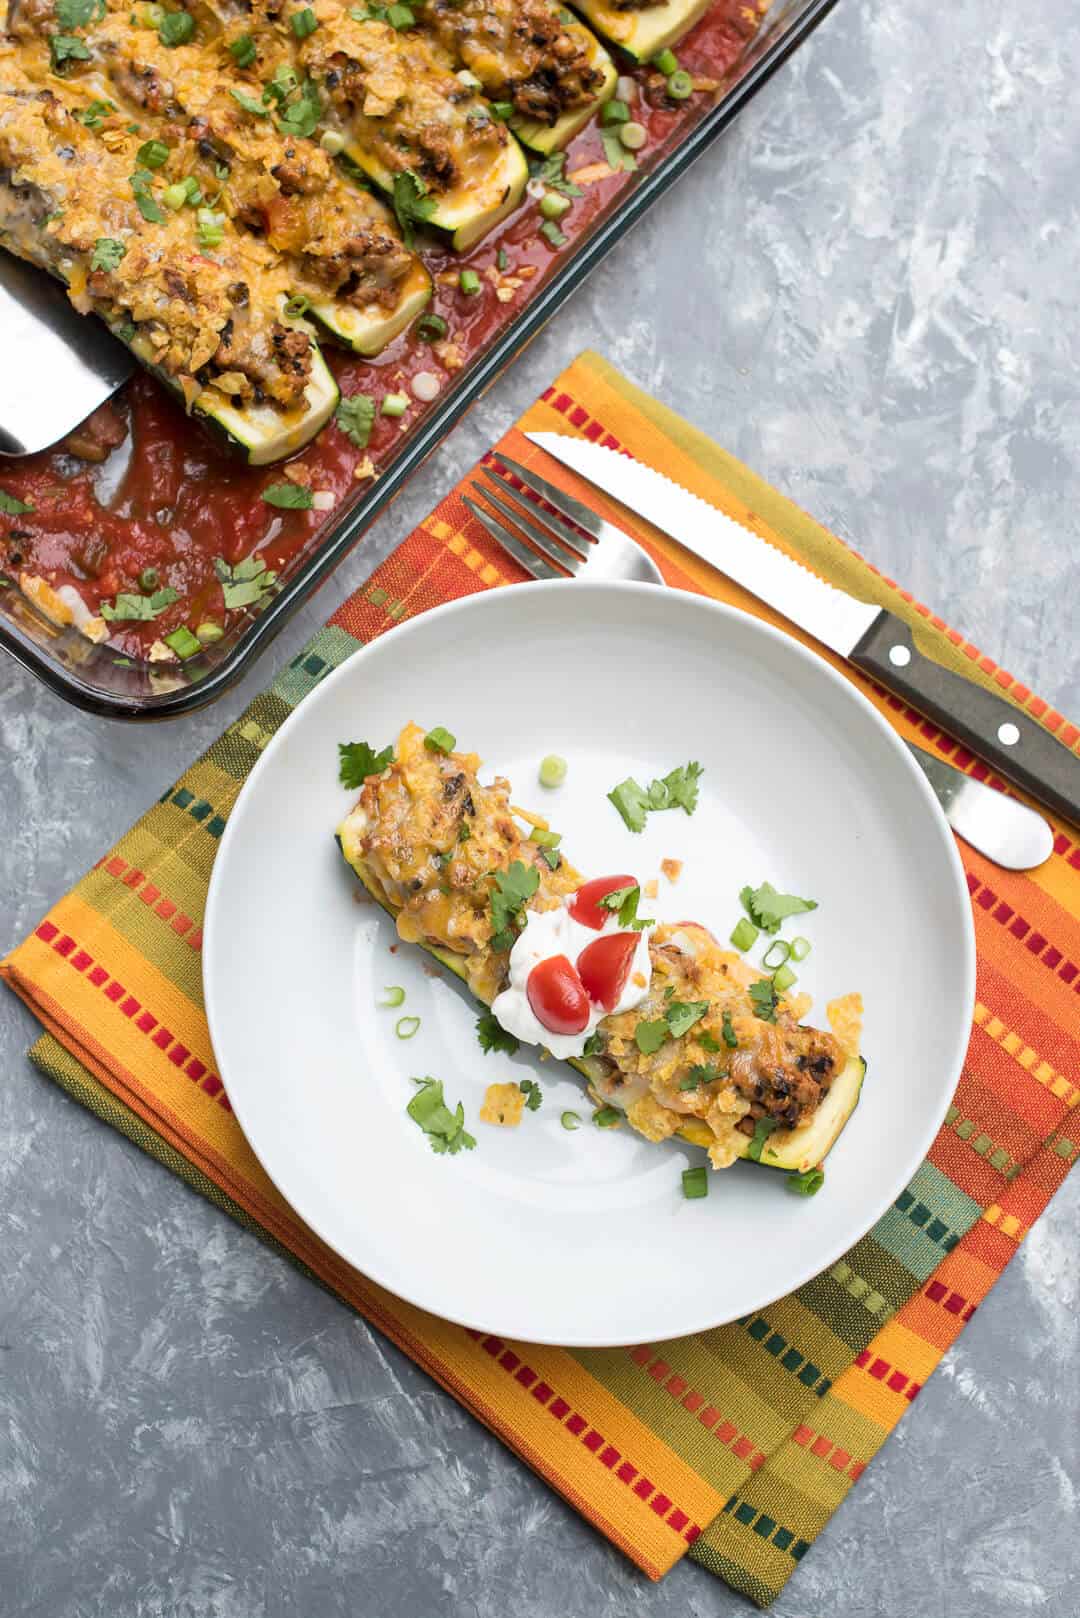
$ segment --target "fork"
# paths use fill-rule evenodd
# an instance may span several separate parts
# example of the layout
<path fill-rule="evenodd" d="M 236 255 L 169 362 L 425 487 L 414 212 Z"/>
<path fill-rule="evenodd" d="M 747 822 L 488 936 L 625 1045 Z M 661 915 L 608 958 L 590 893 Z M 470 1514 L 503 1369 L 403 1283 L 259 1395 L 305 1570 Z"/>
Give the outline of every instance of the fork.
<path fill-rule="evenodd" d="M 527 545 L 497 517 L 465 495 L 463 501 L 488 534 L 536 579 L 579 577 L 587 573 L 590 580 L 629 580 L 662 585 L 662 574 L 642 547 L 585 505 L 500 451 L 497 459 L 523 485 L 554 510 L 542 508 L 488 468 L 482 470 L 489 482 L 470 485 L 496 512 L 514 524 L 530 541 Z M 569 518 L 581 532 L 574 532 L 561 517 Z M 528 516 L 510 501 L 512 496 L 527 510 Z"/>
<path fill-rule="evenodd" d="M 642 547 L 590 508 L 500 451 L 497 460 L 534 499 L 486 466 L 470 490 L 486 502 L 484 507 L 466 495 L 463 502 L 487 533 L 535 579 L 571 579 L 586 575 L 593 580 L 632 580 L 663 585 L 662 574 Z M 1048 823 L 1036 812 L 908 743 L 908 749 L 926 776 L 951 827 L 989 858 L 1007 869 L 1031 869 L 1050 855 L 1054 836 Z"/>

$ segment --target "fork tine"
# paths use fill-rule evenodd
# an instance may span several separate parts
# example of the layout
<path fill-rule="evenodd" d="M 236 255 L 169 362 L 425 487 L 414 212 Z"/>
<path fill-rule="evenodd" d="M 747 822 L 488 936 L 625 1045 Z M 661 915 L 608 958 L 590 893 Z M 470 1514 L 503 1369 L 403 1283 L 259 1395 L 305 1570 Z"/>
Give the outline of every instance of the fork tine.
<path fill-rule="evenodd" d="M 529 488 L 547 501 L 566 517 L 597 539 L 602 536 L 603 520 L 589 508 L 534 472 L 514 460 L 499 449 L 494 452 L 497 460 L 503 464 Z"/>
<path fill-rule="evenodd" d="M 463 504 L 467 507 L 491 538 L 499 544 L 534 577 L 566 578 L 565 574 L 556 569 L 545 556 L 541 556 L 527 546 L 515 535 L 467 496 L 462 495 Z"/>
<path fill-rule="evenodd" d="M 593 553 L 593 542 L 568 526 L 559 516 L 541 508 L 526 495 L 520 492 L 489 468 L 483 468 L 484 474 L 502 493 L 506 498 L 516 501 L 531 514 L 534 520 L 548 531 L 543 534 L 544 545 L 550 545 L 553 536 L 558 540 L 560 548 L 557 553 L 561 561 L 563 557 L 562 547 L 566 547 L 584 562 L 588 561 Z M 524 527 L 524 519 L 519 519 Z"/>
<path fill-rule="evenodd" d="M 535 509 L 528 503 L 536 522 L 523 515 L 509 499 L 502 498 L 486 485 L 478 485 L 484 498 L 498 511 L 513 522 L 537 545 L 550 555 L 553 543 L 552 534 L 556 535 L 554 556 L 564 566 L 576 574 L 590 559 L 577 549 L 564 548 L 557 542 L 563 537 L 559 530 L 564 528 L 558 519 Z M 505 493 L 509 493 L 507 486 L 494 478 L 490 479 Z M 578 539 L 577 544 L 583 548 L 589 543 Z"/>

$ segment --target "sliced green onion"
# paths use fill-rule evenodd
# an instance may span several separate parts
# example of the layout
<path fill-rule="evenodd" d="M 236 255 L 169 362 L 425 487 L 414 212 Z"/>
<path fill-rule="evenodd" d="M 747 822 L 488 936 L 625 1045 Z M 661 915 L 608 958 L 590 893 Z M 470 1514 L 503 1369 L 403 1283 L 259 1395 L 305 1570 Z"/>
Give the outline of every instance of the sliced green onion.
<path fill-rule="evenodd" d="M 781 994 L 797 981 L 797 976 L 788 965 L 783 965 L 773 975 L 772 982 L 777 992 Z"/>
<path fill-rule="evenodd" d="M 161 193 L 161 201 L 172 211 L 176 211 L 185 206 L 188 200 L 188 191 L 185 182 L 179 182 L 170 185 Z"/>
<path fill-rule="evenodd" d="M 423 341 L 432 343 L 445 337 L 448 330 L 447 322 L 440 315 L 429 313 L 423 316 L 417 321 L 415 329 L 417 334 Z"/>
<path fill-rule="evenodd" d="M 647 131 L 644 125 L 636 121 L 628 121 L 622 125 L 618 132 L 620 142 L 624 148 L 633 152 L 640 150 L 645 146 L 647 139 Z"/>
<path fill-rule="evenodd" d="M 553 789 L 559 787 L 565 780 L 568 767 L 565 759 L 557 755 L 547 755 L 541 762 L 539 769 L 539 783 L 546 788 Z"/>
<path fill-rule="evenodd" d="M 186 660 L 202 650 L 201 643 L 187 626 L 181 626 L 164 637 L 164 643 L 174 651 L 181 660 Z"/>
<path fill-rule="evenodd" d="M 170 154 L 170 147 L 161 140 L 151 139 L 141 145 L 137 152 L 136 159 L 137 164 L 150 169 L 156 169 L 162 167 L 166 162 Z"/>
<path fill-rule="evenodd" d="M 386 416 L 394 418 L 401 417 L 407 412 L 409 405 L 408 397 L 403 393 L 391 393 L 384 396 L 381 405 L 381 411 Z"/>
<path fill-rule="evenodd" d="M 200 623 L 196 626 L 195 635 L 202 645 L 209 645 L 220 641 L 224 635 L 224 628 L 216 622 L 208 620 Z"/>
<path fill-rule="evenodd" d="M 562 1112 L 560 1120 L 562 1127 L 566 1130 L 571 1132 L 577 1130 L 580 1126 L 580 1115 L 573 1111 L 568 1110 Z"/>
<path fill-rule="evenodd" d="M 756 1122 L 754 1135 L 748 1149 L 748 1156 L 752 1161 L 760 1162 L 763 1149 L 771 1133 L 779 1127 L 777 1120 L 766 1117 L 760 1117 Z"/>
<path fill-rule="evenodd" d="M 501 272 L 505 272 L 509 267 L 509 256 L 505 249 L 501 247 L 497 250 L 496 259 L 496 267 Z"/>
<path fill-rule="evenodd" d="M 243 68 L 249 66 L 255 61 L 257 52 L 252 36 L 248 33 L 244 33 L 228 44 L 227 49 L 238 67 Z"/>
<path fill-rule="evenodd" d="M 672 49 L 668 48 L 659 53 L 654 59 L 653 65 L 667 78 L 678 69 L 678 60 Z"/>
<path fill-rule="evenodd" d="M 344 150 L 345 142 L 344 137 L 336 131 L 328 130 L 322 133 L 320 137 L 320 145 L 330 156 L 337 156 Z"/>
<path fill-rule="evenodd" d="M 200 246 L 207 249 L 219 246 L 223 239 L 223 228 L 225 217 L 224 213 L 216 213 L 208 208 L 198 208 L 197 213 L 197 233 Z"/>
<path fill-rule="evenodd" d="M 513 102 L 499 101 L 492 103 L 492 110 L 497 118 L 502 121 L 507 121 L 513 116 L 514 110 Z"/>
<path fill-rule="evenodd" d="M 566 245 L 568 239 L 554 220 L 544 219 L 540 226 L 540 233 L 554 249 Z"/>
<path fill-rule="evenodd" d="M 394 3 L 387 8 L 386 17 L 391 26 L 397 30 L 403 30 L 413 27 L 415 23 L 415 17 L 413 11 L 408 5 L 401 3 Z"/>
<path fill-rule="evenodd" d="M 767 970 L 774 971 L 784 966 L 792 952 L 791 947 L 783 939 L 775 939 L 769 946 L 762 959 L 762 964 Z M 774 952 L 778 952 L 773 959 Z"/>
<path fill-rule="evenodd" d="M 811 953 L 811 944 L 804 936 L 797 936 L 791 942 L 791 958 L 798 962 L 803 960 Z"/>
<path fill-rule="evenodd" d="M 539 203 L 540 212 L 546 220 L 556 220 L 562 217 L 571 207 L 571 200 L 556 192 L 546 192 Z"/>
<path fill-rule="evenodd" d="M 470 269 L 463 269 L 459 275 L 459 288 L 462 293 L 468 295 L 474 295 L 480 292 L 481 286 L 478 274 Z"/>
<path fill-rule="evenodd" d="M 306 7 L 299 11 L 292 13 L 290 20 L 293 33 L 297 40 L 301 40 L 311 35 L 318 28 L 318 22 L 314 12 L 310 7 Z"/>
<path fill-rule="evenodd" d="M 456 744 L 456 737 L 444 727 L 438 726 L 427 732 L 424 738 L 424 745 L 427 750 L 443 754 L 451 752 Z"/>
<path fill-rule="evenodd" d="M 138 574 L 138 582 L 140 590 L 146 592 L 151 592 L 157 589 L 160 583 L 160 576 L 158 570 L 152 567 L 146 567 Z"/>
<path fill-rule="evenodd" d="M 420 1027 L 421 1019 L 417 1016 L 407 1016 L 399 1019 L 395 1025 L 395 1033 L 398 1038 L 404 1040 L 412 1038 Z"/>
<path fill-rule="evenodd" d="M 824 1183 L 825 1175 L 824 1170 L 818 1166 L 802 1172 L 793 1172 L 788 1175 L 786 1183 L 789 1191 L 802 1196 L 813 1196 L 819 1191 Z"/>
<path fill-rule="evenodd" d="M 683 1197 L 688 1200 L 695 1200 L 707 1197 L 708 1193 L 708 1174 L 705 1167 L 700 1165 L 683 1171 L 682 1176 Z"/>
<path fill-rule="evenodd" d="M 300 318 L 307 313 L 311 306 L 311 300 L 304 294 L 295 294 L 286 301 L 283 312 L 288 317 L 294 319 Z"/>
<path fill-rule="evenodd" d="M 532 827 L 529 836 L 529 840 L 544 848 L 552 849 L 557 848 L 561 841 L 561 835 L 539 827 Z"/>
<path fill-rule="evenodd" d="M 203 196 L 198 180 L 193 175 L 189 175 L 183 182 L 189 204 L 194 206 L 202 202 Z"/>
<path fill-rule="evenodd" d="M 616 97 L 607 101 L 601 109 L 600 120 L 601 126 L 605 127 L 624 123 L 629 120 L 629 105 Z"/>
<path fill-rule="evenodd" d="M 593 1123 L 600 1128 L 611 1128 L 617 1126 L 621 1119 L 621 1114 L 617 1108 L 606 1106 L 594 1112 L 592 1116 Z"/>
<path fill-rule="evenodd" d="M 382 1007 L 395 1008 L 404 1003 L 406 997 L 404 987 L 396 986 L 386 986 L 384 998 L 377 1003 Z"/>
<path fill-rule="evenodd" d="M 744 952 L 750 949 L 758 937 L 759 930 L 748 918 L 741 918 L 730 935 L 730 942 L 737 949 Z"/>
<path fill-rule="evenodd" d="M 684 70 L 680 69 L 669 75 L 667 82 L 667 93 L 670 98 L 676 100 L 686 100 L 693 94 L 693 81 L 691 75 Z"/>

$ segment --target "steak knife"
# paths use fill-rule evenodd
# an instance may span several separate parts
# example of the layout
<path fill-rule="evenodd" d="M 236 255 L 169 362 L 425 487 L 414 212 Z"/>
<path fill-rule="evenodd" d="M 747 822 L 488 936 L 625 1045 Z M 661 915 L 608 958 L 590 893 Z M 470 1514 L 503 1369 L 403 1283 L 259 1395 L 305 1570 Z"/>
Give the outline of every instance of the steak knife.
<path fill-rule="evenodd" d="M 766 541 L 656 470 L 599 444 L 555 433 L 527 433 L 530 441 L 688 549 L 948 731 L 1003 774 L 1059 814 L 1080 825 L 1080 758 L 1025 712 L 920 652 L 907 623 L 886 609 L 860 601 L 822 579 Z"/>

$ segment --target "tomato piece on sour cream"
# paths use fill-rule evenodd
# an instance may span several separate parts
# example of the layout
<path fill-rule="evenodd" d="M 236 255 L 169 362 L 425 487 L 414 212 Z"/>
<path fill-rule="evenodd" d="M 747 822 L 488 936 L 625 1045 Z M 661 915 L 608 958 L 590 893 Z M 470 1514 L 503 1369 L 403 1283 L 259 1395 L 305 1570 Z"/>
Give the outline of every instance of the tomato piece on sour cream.
<path fill-rule="evenodd" d="M 590 1001 L 578 973 L 565 955 L 556 955 L 543 960 L 532 969 L 527 980 L 526 991 L 529 1004 L 534 1014 L 543 1027 L 554 1033 L 569 1035 L 580 1033 L 587 1026 L 590 1015 Z"/>

